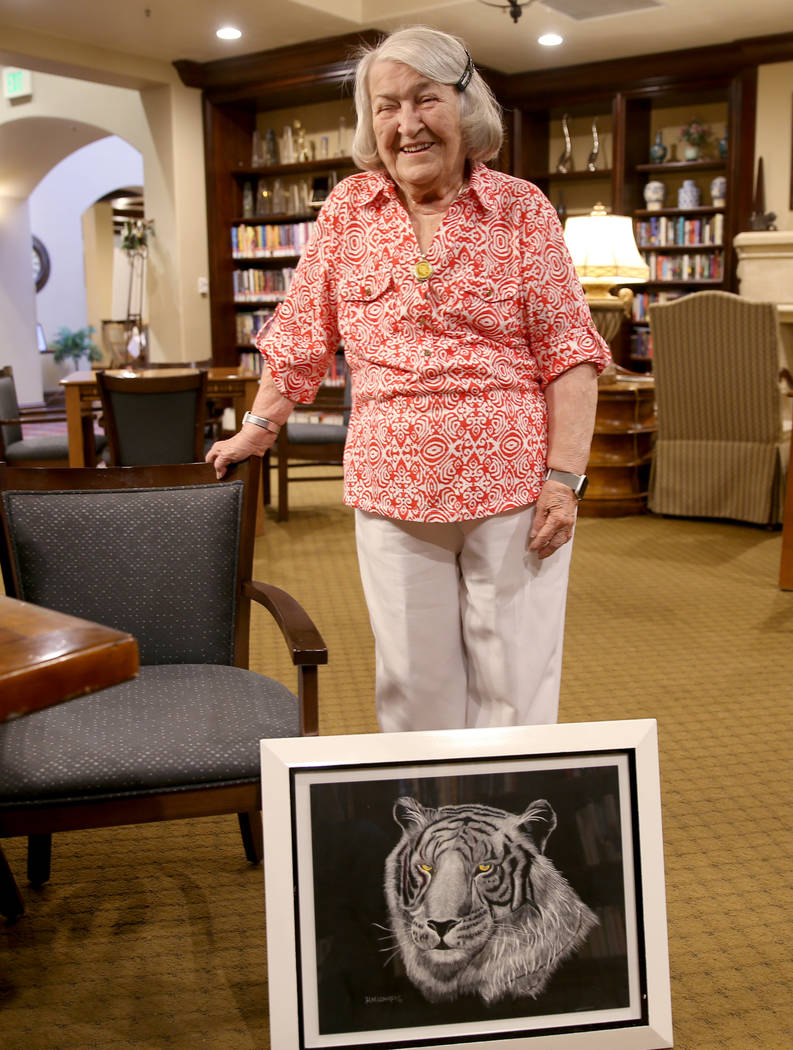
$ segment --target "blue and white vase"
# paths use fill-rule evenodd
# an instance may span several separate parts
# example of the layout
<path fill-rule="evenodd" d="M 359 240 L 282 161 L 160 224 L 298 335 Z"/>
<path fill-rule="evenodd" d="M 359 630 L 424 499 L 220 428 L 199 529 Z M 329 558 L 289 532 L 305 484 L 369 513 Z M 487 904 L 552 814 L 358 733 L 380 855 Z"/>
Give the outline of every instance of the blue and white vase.
<path fill-rule="evenodd" d="M 686 179 L 678 191 L 678 209 L 689 209 L 698 207 L 700 204 L 700 190 L 695 181 L 691 179 Z"/>
<path fill-rule="evenodd" d="M 655 142 L 650 148 L 650 158 L 652 163 L 662 163 L 665 159 L 667 155 L 667 148 L 664 144 L 662 131 L 659 130 L 656 135 Z"/>
<path fill-rule="evenodd" d="M 663 207 L 666 191 L 666 185 L 662 182 L 658 180 L 651 180 L 645 185 L 643 194 L 648 210 L 659 210 Z"/>
<path fill-rule="evenodd" d="M 710 191 L 714 207 L 723 207 L 726 202 L 727 181 L 725 176 L 721 175 L 715 177 L 710 184 Z"/>

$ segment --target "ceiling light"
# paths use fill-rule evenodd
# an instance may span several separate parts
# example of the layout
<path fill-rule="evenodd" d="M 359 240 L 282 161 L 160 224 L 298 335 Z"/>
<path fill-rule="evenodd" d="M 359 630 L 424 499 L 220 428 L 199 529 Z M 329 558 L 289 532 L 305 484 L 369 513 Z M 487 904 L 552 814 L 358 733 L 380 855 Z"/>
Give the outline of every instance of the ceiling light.
<path fill-rule="evenodd" d="M 538 38 L 538 43 L 543 46 L 550 47 L 558 46 L 563 43 L 563 39 L 559 34 L 553 33 L 546 33 Z"/>
<path fill-rule="evenodd" d="M 523 8 L 530 5 L 535 0 L 502 0 L 479 0 L 486 5 L 499 8 L 504 11 L 509 13 L 513 22 L 517 23 L 521 16 Z"/>
<path fill-rule="evenodd" d="M 224 40 L 236 40 L 241 38 L 242 34 L 240 30 L 235 27 L 229 26 L 219 28 L 216 32 L 217 37 Z"/>

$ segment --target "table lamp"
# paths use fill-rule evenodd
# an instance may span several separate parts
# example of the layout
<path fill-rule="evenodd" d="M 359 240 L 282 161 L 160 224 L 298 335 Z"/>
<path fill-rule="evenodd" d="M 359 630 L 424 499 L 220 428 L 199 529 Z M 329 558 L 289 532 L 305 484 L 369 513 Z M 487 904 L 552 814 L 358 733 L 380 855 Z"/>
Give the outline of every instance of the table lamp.
<path fill-rule="evenodd" d="M 616 295 L 610 290 L 617 286 L 646 282 L 649 277 L 649 269 L 640 254 L 635 239 L 631 217 L 608 214 L 602 204 L 598 203 L 590 215 L 569 217 L 565 225 L 564 236 L 586 296 L 595 325 L 608 344 L 615 338 L 625 318 L 631 316 L 633 293 L 630 288 L 620 287 Z"/>

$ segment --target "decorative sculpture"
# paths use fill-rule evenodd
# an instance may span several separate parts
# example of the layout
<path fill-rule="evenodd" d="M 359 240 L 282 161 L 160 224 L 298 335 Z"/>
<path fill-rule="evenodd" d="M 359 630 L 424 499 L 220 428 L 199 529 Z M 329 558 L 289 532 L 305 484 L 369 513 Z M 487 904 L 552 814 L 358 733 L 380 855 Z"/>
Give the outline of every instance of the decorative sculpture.
<path fill-rule="evenodd" d="M 568 174 L 572 169 L 572 148 L 568 125 L 568 115 L 564 114 L 562 120 L 562 128 L 564 137 L 565 147 L 557 162 L 556 171 L 562 174 Z"/>
<path fill-rule="evenodd" d="M 750 228 L 755 231 L 764 230 L 775 230 L 776 213 L 771 212 L 765 213 L 764 171 L 763 166 L 763 160 L 762 156 L 758 158 L 757 173 L 753 203 L 752 214 L 750 218 Z"/>
<path fill-rule="evenodd" d="M 293 125 L 294 129 L 294 149 L 295 153 L 294 160 L 299 163 L 312 160 L 304 128 L 299 120 L 295 120 Z"/>
<path fill-rule="evenodd" d="M 600 144 L 597 129 L 597 118 L 594 118 L 592 124 L 593 145 L 592 150 L 589 155 L 586 167 L 588 172 L 593 172 L 597 170 L 597 158 L 599 154 Z"/>

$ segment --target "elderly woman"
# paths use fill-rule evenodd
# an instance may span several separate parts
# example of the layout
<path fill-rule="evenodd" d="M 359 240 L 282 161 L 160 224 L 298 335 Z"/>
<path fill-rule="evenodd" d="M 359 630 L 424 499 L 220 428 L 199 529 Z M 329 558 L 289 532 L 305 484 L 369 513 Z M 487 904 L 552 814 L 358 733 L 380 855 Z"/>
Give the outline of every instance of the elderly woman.
<path fill-rule="evenodd" d="M 583 492 L 597 396 L 596 376 L 608 361 L 608 349 L 595 330 L 552 206 L 535 186 L 485 167 L 503 143 L 500 110 L 460 40 L 419 26 L 396 32 L 362 55 L 357 68 L 354 160 L 363 171 L 340 182 L 324 204 L 286 301 L 258 345 L 266 367 L 255 403 L 239 434 L 212 447 L 207 457 L 221 477 L 229 463 L 269 449 L 296 402 L 311 401 L 341 340 L 352 375 L 352 407 L 345 456 L 345 501 L 355 508 L 359 564 L 376 645 L 376 703 L 380 726 L 387 731 L 545 723 L 557 720 L 566 593 L 577 502 Z"/>

